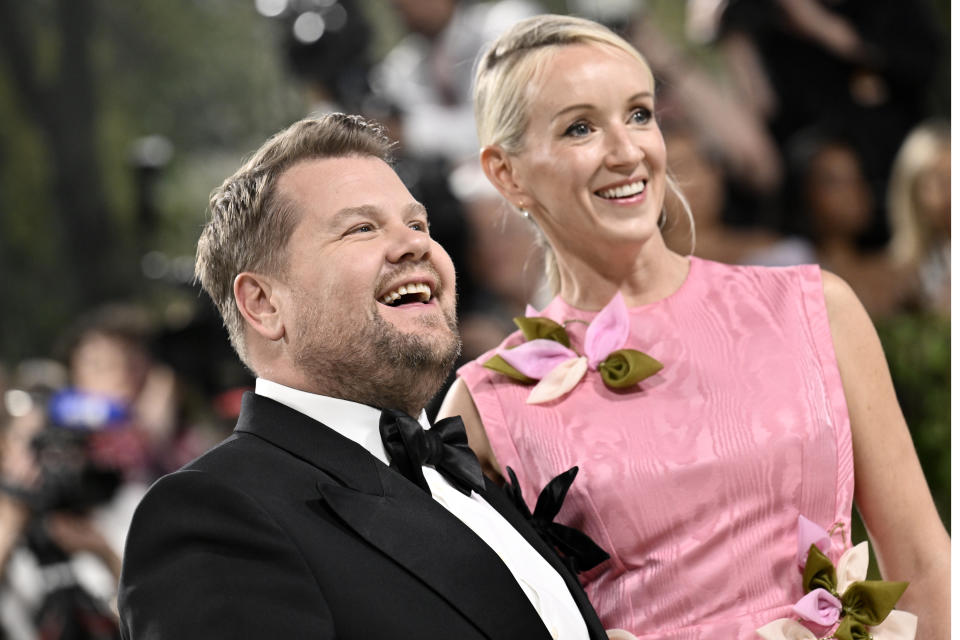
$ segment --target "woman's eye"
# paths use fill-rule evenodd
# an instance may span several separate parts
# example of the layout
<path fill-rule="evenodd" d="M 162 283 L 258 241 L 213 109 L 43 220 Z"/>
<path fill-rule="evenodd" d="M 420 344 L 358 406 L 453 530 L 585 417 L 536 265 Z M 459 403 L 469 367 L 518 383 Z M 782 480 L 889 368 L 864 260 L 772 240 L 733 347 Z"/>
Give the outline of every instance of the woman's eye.
<path fill-rule="evenodd" d="M 590 133 L 590 127 L 584 122 L 575 122 L 566 129 L 564 133 L 565 136 L 580 137 L 585 136 Z"/>
<path fill-rule="evenodd" d="M 652 118 L 652 114 L 650 110 L 644 107 L 639 107 L 632 112 L 630 118 L 632 123 L 639 124 L 647 124 Z"/>

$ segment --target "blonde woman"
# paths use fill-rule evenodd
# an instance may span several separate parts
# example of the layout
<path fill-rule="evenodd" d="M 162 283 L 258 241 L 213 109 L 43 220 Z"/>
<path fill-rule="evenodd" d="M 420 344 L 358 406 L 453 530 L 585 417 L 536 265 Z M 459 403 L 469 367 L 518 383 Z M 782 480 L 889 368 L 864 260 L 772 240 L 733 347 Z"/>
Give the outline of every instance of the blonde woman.
<path fill-rule="evenodd" d="M 922 308 L 949 315 L 950 300 L 950 126 L 946 121 L 931 120 L 919 125 L 907 136 L 894 161 L 888 193 L 888 208 L 892 233 L 889 249 L 891 259 L 895 266 L 910 274 L 916 297 L 915 303 Z"/>
<path fill-rule="evenodd" d="M 674 253 L 665 246 L 660 230 L 665 192 L 673 187 L 666 173 L 666 150 L 655 116 L 655 86 L 649 67 L 633 47 L 599 24 L 571 17 L 539 16 L 520 23 L 496 40 L 478 63 L 475 106 L 484 172 L 508 202 L 536 225 L 551 252 L 551 279 L 558 295 L 543 310 L 528 310 L 523 330 L 461 370 L 440 415 L 462 414 L 472 443 L 491 477 L 514 477 L 529 505 L 552 477 L 575 465 L 581 468 L 557 520 L 583 529 L 612 557 L 580 576 L 606 628 L 622 628 L 641 638 L 696 639 L 767 637 L 821 638 L 832 633 L 875 632 L 844 599 L 825 600 L 826 618 L 800 621 L 793 608 L 806 591 L 800 565 L 808 565 L 809 539 L 831 565 L 850 558 L 850 512 L 854 498 L 867 523 L 885 579 L 911 582 L 896 608 L 919 614 L 922 638 L 947 638 L 949 539 L 935 511 L 894 394 L 881 349 L 866 313 L 844 281 L 813 266 L 777 269 L 729 266 Z M 886 617 L 909 628 L 913 619 L 898 612 Z"/>

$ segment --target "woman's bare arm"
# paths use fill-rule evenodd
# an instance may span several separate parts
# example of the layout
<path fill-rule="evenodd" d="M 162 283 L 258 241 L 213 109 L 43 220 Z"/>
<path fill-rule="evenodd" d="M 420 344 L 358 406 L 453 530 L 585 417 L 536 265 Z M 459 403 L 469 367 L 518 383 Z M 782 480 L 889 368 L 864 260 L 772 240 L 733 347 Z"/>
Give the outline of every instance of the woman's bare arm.
<path fill-rule="evenodd" d="M 851 423 L 856 486 L 855 501 L 869 533 L 884 579 L 909 581 L 910 585 L 897 607 L 919 616 L 917 639 L 944 640 L 949 637 L 950 540 L 935 508 L 904 418 L 899 406 L 880 341 L 869 317 L 850 287 L 836 275 L 824 271 L 824 291 L 831 330 Z"/>
<path fill-rule="evenodd" d="M 448 392 L 438 412 L 437 419 L 458 415 L 462 417 L 466 430 L 470 447 L 476 454 L 482 465 L 485 475 L 498 484 L 502 485 L 504 481 L 500 466 L 495 457 L 478 411 L 466 385 L 461 379 L 457 378 Z"/>

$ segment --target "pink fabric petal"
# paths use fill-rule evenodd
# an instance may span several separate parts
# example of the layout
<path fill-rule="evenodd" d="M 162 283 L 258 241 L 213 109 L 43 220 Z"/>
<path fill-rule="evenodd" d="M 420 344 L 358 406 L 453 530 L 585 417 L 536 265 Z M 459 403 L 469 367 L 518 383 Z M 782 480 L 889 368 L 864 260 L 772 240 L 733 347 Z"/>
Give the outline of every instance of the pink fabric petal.
<path fill-rule="evenodd" d="M 854 547 L 846 551 L 839 560 L 836 567 L 837 579 L 837 592 L 843 594 L 852 582 L 866 580 L 869 561 L 869 546 L 868 542 L 864 541 Z"/>
<path fill-rule="evenodd" d="M 798 515 L 798 564 L 801 568 L 805 566 L 809 550 L 811 544 L 815 544 L 820 550 L 826 554 L 831 545 L 830 537 L 827 531 L 815 523 L 809 520 L 802 515 Z"/>
<path fill-rule="evenodd" d="M 540 312 L 531 305 L 527 303 L 524 313 L 525 317 L 539 317 Z"/>
<path fill-rule="evenodd" d="M 584 348 L 589 361 L 590 368 L 595 370 L 599 364 L 612 352 L 624 346 L 629 334 L 629 317 L 627 308 L 619 290 L 608 304 L 600 311 L 588 327 L 585 336 Z"/>
<path fill-rule="evenodd" d="M 766 640 L 817 640 L 816 635 L 797 621 L 790 618 L 780 618 L 756 630 L 757 635 Z"/>
<path fill-rule="evenodd" d="M 543 339 L 534 339 L 511 349 L 501 349 L 498 353 L 505 361 L 527 377 L 540 380 L 559 364 L 578 356 L 574 351 L 553 340 Z"/>
<path fill-rule="evenodd" d="M 544 377 L 531 391 L 527 399 L 527 404 L 538 404 L 550 401 L 562 396 L 574 388 L 583 377 L 587 369 L 587 358 L 580 356 L 562 363 L 557 366 Z"/>
<path fill-rule="evenodd" d="M 874 640 L 915 640 L 918 619 L 916 615 L 904 611 L 892 610 L 882 623 L 869 629 L 870 633 Z"/>
<path fill-rule="evenodd" d="M 839 620 L 842 604 L 840 600 L 823 588 L 819 588 L 811 591 L 798 601 L 793 607 L 793 611 L 801 618 L 822 626 L 831 626 Z"/>

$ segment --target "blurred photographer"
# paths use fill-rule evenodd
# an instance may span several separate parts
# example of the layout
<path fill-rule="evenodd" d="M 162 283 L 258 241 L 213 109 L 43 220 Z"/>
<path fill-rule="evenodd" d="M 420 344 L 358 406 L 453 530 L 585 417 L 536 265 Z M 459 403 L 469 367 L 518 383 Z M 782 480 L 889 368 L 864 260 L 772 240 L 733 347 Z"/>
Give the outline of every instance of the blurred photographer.
<path fill-rule="evenodd" d="M 15 638 L 108 639 L 118 637 L 114 615 L 105 602 L 113 596 L 120 569 L 120 557 L 104 533 L 96 512 L 113 500 L 122 477 L 118 470 L 95 460 L 89 448 L 90 435 L 95 429 L 106 428 L 107 421 L 81 423 L 78 415 L 67 415 L 64 409 L 77 409 L 82 404 L 74 391 L 68 396 L 57 394 L 48 401 L 39 393 L 25 395 L 34 404 L 8 420 L 0 433 L 0 576 L 3 582 L 0 597 L 0 619 L 5 637 Z M 84 410 L 89 412 L 100 399 L 89 397 Z M 83 419 L 95 418 L 90 412 Z M 22 389 L 13 393 L 26 394 Z"/>

